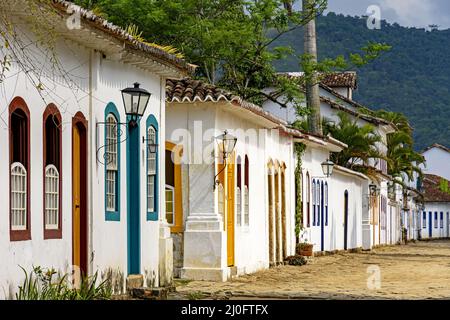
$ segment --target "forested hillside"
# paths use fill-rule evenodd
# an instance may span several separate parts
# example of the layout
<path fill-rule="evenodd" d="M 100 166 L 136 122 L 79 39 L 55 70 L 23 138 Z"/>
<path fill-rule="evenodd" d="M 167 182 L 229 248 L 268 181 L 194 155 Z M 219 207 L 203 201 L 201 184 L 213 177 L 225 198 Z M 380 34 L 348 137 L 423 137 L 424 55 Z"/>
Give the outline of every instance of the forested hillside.
<path fill-rule="evenodd" d="M 369 30 L 366 26 L 366 20 L 362 18 L 352 17 L 330 13 L 326 16 L 320 17 L 317 22 L 318 44 L 319 56 L 333 58 L 341 54 L 346 55 L 357 51 L 369 41 L 385 42 L 392 46 L 391 51 L 383 54 L 380 58 L 358 70 L 359 80 L 355 99 L 373 109 L 386 109 L 392 111 L 401 112 L 408 116 L 414 129 L 415 147 L 418 151 L 435 142 L 450 146 L 450 30 L 435 31 L 425 31 L 424 29 L 406 28 L 396 24 L 389 24 L 383 21 L 381 30 Z M 301 53 L 303 48 L 302 37 L 302 30 L 300 29 L 282 37 L 276 45 L 284 45 L 289 44 L 294 47 L 297 53 Z M 276 63 L 279 71 L 294 71 L 299 69 L 298 62 L 293 58 Z"/>

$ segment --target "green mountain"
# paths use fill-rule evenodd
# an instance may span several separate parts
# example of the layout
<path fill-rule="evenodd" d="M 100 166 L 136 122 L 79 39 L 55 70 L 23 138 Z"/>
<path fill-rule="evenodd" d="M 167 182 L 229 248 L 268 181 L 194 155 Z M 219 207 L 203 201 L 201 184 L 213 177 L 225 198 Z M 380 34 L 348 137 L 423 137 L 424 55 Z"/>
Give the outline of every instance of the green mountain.
<path fill-rule="evenodd" d="M 329 12 L 328 16 L 320 16 L 317 21 L 317 28 L 319 59 L 327 57 L 332 58 L 341 55 L 358 52 L 369 41 L 384 42 L 392 46 L 391 51 L 385 53 L 377 60 L 357 70 L 358 74 L 358 89 L 353 96 L 355 100 L 375 110 L 382 109 L 404 113 L 409 119 L 414 129 L 415 149 L 419 150 L 436 142 L 450 147 L 450 30 L 441 30 L 426 31 L 425 29 L 409 28 L 383 21 L 380 30 L 368 30 L 365 18 L 337 15 Z M 301 54 L 303 50 L 303 33 L 301 28 L 291 33 L 284 35 L 275 45 L 291 45 L 297 53 Z M 279 71 L 299 71 L 298 61 L 292 58 L 278 62 L 276 66 Z"/>

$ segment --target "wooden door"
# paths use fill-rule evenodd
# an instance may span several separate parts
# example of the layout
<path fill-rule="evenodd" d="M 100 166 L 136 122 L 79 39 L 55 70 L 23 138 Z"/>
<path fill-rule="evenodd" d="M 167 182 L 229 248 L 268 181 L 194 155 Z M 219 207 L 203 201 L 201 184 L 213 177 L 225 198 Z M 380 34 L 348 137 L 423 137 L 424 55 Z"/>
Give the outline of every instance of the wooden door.
<path fill-rule="evenodd" d="M 235 217 L 234 219 L 235 205 L 235 165 L 234 154 L 230 157 L 229 162 L 227 165 L 227 208 L 227 219 L 226 223 L 227 227 L 227 262 L 228 266 L 234 266 L 235 260 L 235 256 L 234 237 L 235 239 L 234 225 Z"/>
<path fill-rule="evenodd" d="M 78 267 L 82 275 L 88 275 L 88 266 L 87 249 L 88 245 L 87 200 L 87 140 L 87 127 L 84 118 L 81 114 L 77 114 L 74 118 L 73 124 L 72 143 L 72 231 L 72 255 L 73 265 Z"/>
<path fill-rule="evenodd" d="M 73 229 L 73 265 L 81 268 L 81 162 L 80 164 L 81 156 L 81 137 L 80 130 L 76 124 L 73 128 L 73 197 L 72 195 L 73 203 L 73 217 L 72 221 Z"/>

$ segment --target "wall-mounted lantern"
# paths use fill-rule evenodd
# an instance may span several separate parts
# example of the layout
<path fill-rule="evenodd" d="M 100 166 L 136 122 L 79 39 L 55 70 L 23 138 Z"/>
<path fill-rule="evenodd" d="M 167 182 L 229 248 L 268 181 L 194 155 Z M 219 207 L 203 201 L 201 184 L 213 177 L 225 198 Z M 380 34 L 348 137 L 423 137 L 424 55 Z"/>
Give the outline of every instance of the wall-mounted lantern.
<path fill-rule="evenodd" d="M 376 184 L 372 183 L 370 185 L 369 183 L 369 188 L 370 196 L 372 197 L 376 197 L 380 195 L 380 189 Z"/>
<path fill-rule="evenodd" d="M 137 122 L 144 114 L 147 108 L 151 95 L 147 90 L 140 88 L 140 84 L 136 82 L 133 87 L 128 88 L 121 90 L 124 108 L 126 114 L 129 118 L 129 123 L 116 123 L 117 129 L 118 130 L 117 137 L 119 143 L 125 142 L 130 136 L 130 134 L 126 134 L 124 139 L 120 139 L 126 130 L 118 129 L 122 126 L 127 127 L 130 132 L 137 127 Z M 100 150 L 107 148 L 110 145 L 103 145 L 97 149 L 97 162 L 107 165 L 110 160 L 105 157 L 103 161 L 99 156 Z M 149 152 L 152 153 L 156 153 L 158 145 L 153 141 L 148 144 Z M 110 124 L 103 122 L 97 122 L 97 132 L 100 125 L 109 126 Z"/>
<path fill-rule="evenodd" d="M 129 127 L 135 127 L 139 118 L 143 116 L 148 105 L 151 95 L 147 90 L 140 88 L 140 84 L 136 82 L 133 87 L 127 88 L 122 90 L 122 97 L 126 115 L 130 117 Z"/>
<path fill-rule="evenodd" d="M 221 154 L 223 162 L 223 167 L 221 171 L 217 173 L 217 174 L 214 178 L 214 189 L 215 189 L 219 182 L 217 178 L 225 169 L 227 165 L 227 161 L 228 157 L 232 154 L 236 146 L 237 142 L 237 137 L 233 136 L 234 135 L 229 134 L 227 130 L 225 130 L 224 133 L 216 137 L 215 138 L 216 141 L 219 147 L 219 151 L 223 154 Z"/>
<path fill-rule="evenodd" d="M 330 160 L 328 158 L 325 162 L 321 163 L 321 165 L 323 173 L 326 177 L 330 177 L 332 175 L 334 167 L 334 163 Z"/>

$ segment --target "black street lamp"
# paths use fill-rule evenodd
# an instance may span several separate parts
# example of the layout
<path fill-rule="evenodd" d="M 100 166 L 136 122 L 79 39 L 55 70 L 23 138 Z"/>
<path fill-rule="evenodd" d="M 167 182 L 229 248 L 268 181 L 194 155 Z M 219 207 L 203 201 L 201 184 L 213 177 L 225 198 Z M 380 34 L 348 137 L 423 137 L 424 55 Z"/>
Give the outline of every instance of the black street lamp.
<path fill-rule="evenodd" d="M 140 84 L 136 82 L 132 88 L 128 88 L 121 90 L 122 94 L 125 111 L 126 115 L 130 116 L 129 127 L 135 127 L 137 123 L 138 118 L 143 116 L 148 105 L 151 94 L 147 90 L 140 88 Z"/>

